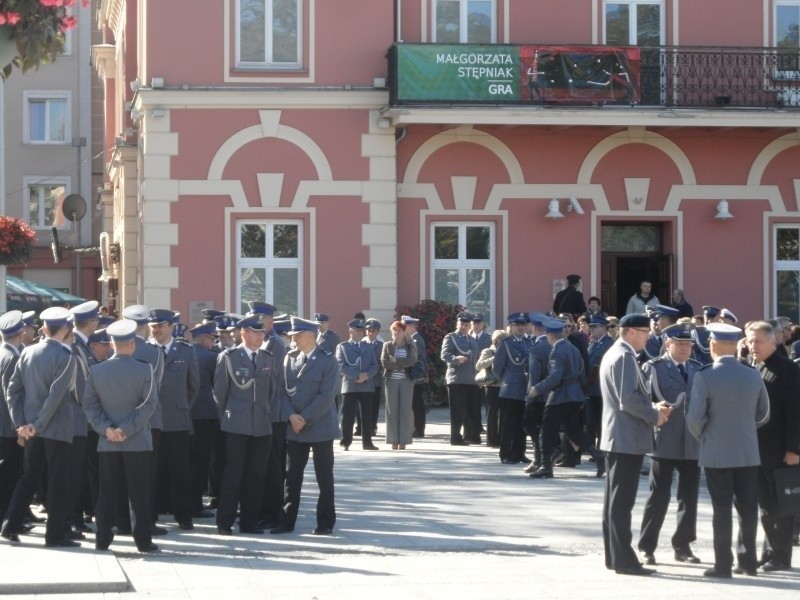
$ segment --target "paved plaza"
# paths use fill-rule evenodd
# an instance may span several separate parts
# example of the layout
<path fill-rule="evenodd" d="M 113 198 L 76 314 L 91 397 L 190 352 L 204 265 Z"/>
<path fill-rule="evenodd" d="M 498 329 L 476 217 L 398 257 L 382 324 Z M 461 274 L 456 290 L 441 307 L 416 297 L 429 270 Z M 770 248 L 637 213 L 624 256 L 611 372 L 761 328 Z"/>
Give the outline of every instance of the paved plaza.
<path fill-rule="evenodd" d="M 427 435 L 404 451 L 392 451 L 383 444 L 383 426 L 375 440 L 381 452 L 361 452 L 357 439 L 348 453 L 337 448 L 335 469 L 338 518 L 333 537 L 313 536 L 316 493 L 311 462 L 307 470 L 303 499 L 295 532 L 283 535 L 251 535 L 217 536 L 213 519 L 195 520 L 195 531 L 181 532 L 173 521 L 162 521 L 170 534 L 154 539 L 162 551 L 148 556 L 137 554 L 131 538 L 116 537 L 110 554 L 94 551 L 92 535 L 79 549 L 44 549 L 42 526 L 16 546 L 0 544 L 0 593 L 13 597 L 36 598 L 179 598 L 227 600 L 300 598 L 305 599 L 398 598 L 447 599 L 539 599 L 579 597 L 649 600 L 680 597 L 797 599 L 800 592 L 800 570 L 719 581 L 704 580 L 702 573 L 712 561 L 710 501 L 702 481 L 697 541 L 693 548 L 704 564 L 688 565 L 673 562 L 669 542 L 675 514 L 669 514 L 656 555 L 658 573 L 650 578 L 619 576 L 604 568 L 600 523 L 604 481 L 594 478 L 594 464 L 586 463 L 575 469 L 557 469 L 555 480 L 531 481 L 518 466 L 500 465 L 496 451 L 483 446 L 451 447 L 448 443 L 448 409 L 431 410 Z M 633 520 L 636 536 L 648 485 L 643 476 Z"/>

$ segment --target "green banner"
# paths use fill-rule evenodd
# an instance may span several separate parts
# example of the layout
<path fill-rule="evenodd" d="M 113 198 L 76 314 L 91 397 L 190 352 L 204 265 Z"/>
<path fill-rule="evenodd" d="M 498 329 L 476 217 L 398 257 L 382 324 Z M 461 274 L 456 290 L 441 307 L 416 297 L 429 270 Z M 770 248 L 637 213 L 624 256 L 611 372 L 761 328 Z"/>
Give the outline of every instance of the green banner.
<path fill-rule="evenodd" d="M 397 101 L 406 100 L 440 102 L 495 102 L 499 103 L 518 101 L 520 97 L 519 46 L 416 45 L 397 45 Z"/>

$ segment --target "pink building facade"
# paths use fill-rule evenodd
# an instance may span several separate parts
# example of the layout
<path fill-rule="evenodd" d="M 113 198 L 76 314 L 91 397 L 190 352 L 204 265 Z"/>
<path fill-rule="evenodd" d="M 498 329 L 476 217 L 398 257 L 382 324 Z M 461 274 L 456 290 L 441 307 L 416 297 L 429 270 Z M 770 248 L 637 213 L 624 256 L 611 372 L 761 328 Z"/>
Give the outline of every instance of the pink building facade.
<path fill-rule="evenodd" d="M 727 306 L 743 320 L 783 314 L 800 321 L 800 108 L 797 26 L 800 21 L 800 0 L 530 0 L 413 0 L 377 2 L 298 0 L 227 0 L 204 12 L 188 1 L 103 0 L 101 20 L 106 44 L 94 47 L 93 62 L 105 84 L 107 157 L 106 228 L 121 251 L 115 267 L 117 303 L 170 307 L 194 321 L 203 306 L 244 312 L 247 300 L 266 300 L 293 314 L 329 313 L 340 330 L 357 310 L 389 322 L 396 306 L 434 298 L 467 305 L 498 326 L 510 311 L 548 309 L 569 272 L 582 274 L 584 295 L 599 295 L 606 310 L 619 315 L 641 279 L 651 279 L 662 301 L 680 287 L 693 305 Z"/>

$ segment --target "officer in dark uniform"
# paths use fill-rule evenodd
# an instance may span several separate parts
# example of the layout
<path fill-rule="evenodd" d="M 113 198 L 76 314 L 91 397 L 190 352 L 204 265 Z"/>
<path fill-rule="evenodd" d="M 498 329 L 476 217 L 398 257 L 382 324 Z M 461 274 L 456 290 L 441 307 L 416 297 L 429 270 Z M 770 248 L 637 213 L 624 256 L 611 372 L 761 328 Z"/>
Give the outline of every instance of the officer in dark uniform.
<path fill-rule="evenodd" d="M 666 352 L 661 357 L 646 363 L 643 368 L 644 378 L 650 385 L 653 402 L 665 401 L 674 407 L 670 414 L 670 419 L 659 428 L 655 428 L 655 449 L 652 455 L 652 466 L 650 472 L 650 495 L 645 506 L 638 546 L 646 565 L 656 564 L 654 553 L 658 543 L 658 537 L 668 509 L 674 472 L 678 474 L 677 495 L 678 505 L 676 530 L 671 539 L 675 559 L 679 562 L 700 563 L 689 545 L 696 540 L 697 509 L 700 471 L 698 464 L 699 445 L 686 426 L 685 416 L 688 410 L 692 384 L 695 374 L 703 365 L 691 359 L 694 325 L 690 323 L 669 326 L 663 330 Z"/>
<path fill-rule="evenodd" d="M 329 329 L 330 322 L 330 318 L 327 314 L 321 313 L 315 313 L 314 318 L 318 326 L 318 333 L 316 341 L 317 346 L 333 355 L 335 355 L 336 348 L 340 342 L 339 336 L 333 331 Z"/>
<path fill-rule="evenodd" d="M 377 319 L 370 318 L 365 321 L 366 335 L 364 339 L 371 347 L 377 364 L 379 365 L 384 341 L 380 338 L 380 332 L 382 325 Z M 383 389 L 383 377 L 382 368 L 378 368 L 372 379 L 373 390 L 371 407 L 372 409 L 373 434 L 377 432 L 377 425 Z"/>
<path fill-rule="evenodd" d="M 0 346 L 0 401 L 0 523 L 10 502 L 13 493 L 22 471 L 23 448 L 18 443 L 18 435 L 11 419 L 6 401 L 8 386 L 20 354 L 20 347 L 24 325 L 21 311 L 11 311 L 0 316 L 0 335 L 2 339 Z"/>
<path fill-rule="evenodd" d="M 212 350 L 217 352 L 221 352 L 225 350 L 236 346 L 236 342 L 234 340 L 232 330 L 234 323 L 233 318 L 229 315 L 224 314 L 222 315 L 216 315 L 213 319 L 216 325 L 218 338 Z"/>
<path fill-rule="evenodd" d="M 602 411 L 602 400 L 599 376 L 600 364 L 605 353 L 613 345 L 614 341 L 608 333 L 608 321 L 603 315 L 593 315 L 589 323 L 590 331 L 590 341 L 587 349 L 588 369 L 586 386 L 587 406 L 587 422 L 588 430 L 595 443 L 599 443 L 601 435 Z"/>
<path fill-rule="evenodd" d="M 82 406 L 92 427 L 100 435 L 98 449 L 100 471 L 97 516 L 96 550 L 107 550 L 113 539 L 112 527 L 119 502 L 119 480 L 125 480 L 127 493 L 123 500 L 129 504 L 134 541 L 139 552 L 153 552 L 159 548 L 152 543 L 150 528 L 152 511 L 150 507 L 149 482 L 150 453 L 152 449 L 152 439 L 150 435 L 150 419 L 157 403 L 157 390 L 151 365 L 134 359 L 136 325 L 134 321 L 124 319 L 107 326 L 114 348 L 114 354 L 110 359 L 91 367 Z"/>
<path fill-rule="evenodd" d="M 540 439 L 542 419 L 546 397 L 531 394 L 532 388 L 547 376 L 549 359 L 551 348 L 543 324 L 546 314 L 539 312 L 532 312 L 529 316 L 531 331 L 531 347 L 528 355 L 526 395 L 523 422 L 523 428 L 526 434 L 531 437 L 534 449 L 534 460 L 524 468 L 524 472 L 529 474 L 534 472 L 542 466 L 542 459 Z"/>
<path fill-rule="evenodd" d="M 333 440 L 340 437 L 335 400 L 336 391 L 339 384 L 339 372 L 335 357 L 316 345 L 317 322 L 291 317 L 292 329 L 288 332 L 297 347 L 286 354 L 283 367 L 285 392 L 284 399 L 289 414 L 287 436 L 287 468 L 285 513 L 282 522 L 270 532 L 278 535 L 293 531 L 297 518 L 304 472 L 308 460 L 309 452 L 313 452 L 314 468 L 319 491 L 316 514 L 317 527 L 312 532 L 317 535 L 331 535 L 336 519 L 333 470 L 334 459 Z"/>
<path fill-rule="evenodd" d="M 213 309 L 204 309 L 200 312 L 203 314 L 203 324 L 215 323 L 216 317 L 228 314 L 224 311 Z"/>
<path fill-rule="evenodd" d="M 414 432 L 413 437 L 424 438 L 426 426 L 426 408 L 424 396 L 425 389 L 428 383 L 428 350 L 426 342 L 418 330 L 419 320 L 407 315 L 402 315 L 400 320 L 406 327 L 406 331 L 414 342 L 417 348 L 418 361 L 413 370 L 417 371 L 423 375 L 414 379 L 412 407 L 414 422 Z"/>
<path fill-rule="evenodd" d="M 71 406 L 74 402 L 76 360 L 71 348 L 72 328 L 68 311 L 60 307 L 51 307 L 41 313 L 46 337 L 42 342 L 25 348 L 16 365 L 7 390 L 7 399 L 10 415 L 19 436 L 25 439 L 24 456 L 24 470 L 6 512 L 0 536 L 11 541 L 19 542 L 18 534 L 23 532 L 23 519 L 46 467 L 48 490 L 46 505 L 48 515 L 44 545 L 52 547 L 78 546 L 77 542 L 67 539 L 66 532 L 68 506 L 65 501 L 69 493 L 70 471 L 70 447 L 74 434 L 74 417 Z"/>
<path fill-rule="evenodd" d="M 553 311 L 555 314 L 568 313 L 576 320 L 587 310 L 586 304 L 582 293 L 578 288 L 581 281 L 580 275 L 575 274 L 567 275 L 567 287 L 557 293 L 553 303 Z"/>
<path fill-rule="evenodd" d="M 169 493 L 171 508 L 179 527 L 184 530 L 193 530 L 192 515 L 191 466 L 190 457 L 191 409 L 196 399 L 199 386 L 199 370 L 196 356 L 190 344 L 172 338 L 171 334 L 175 313 L 168 309 L 152 309 L 149 324 L 154 345 L 161 351 L 164 361 L 164 370 L 159 389 L 159 399 L 162 412 L 163 425 L 159 455 L 159 469 L 168 474 L 169 489 L 159 489 L 159 495 L 164 496 Z"/>
<path fill-rule="evenodd" d="M 717 322 L 720 312 L 719 308 L 712 306 L 703 306 L 704 326 L 696 328 L 693 333 L 694 337 L 694 343 L 693 358 L 704 365 L 709 364 L 713 361 L 710 354 L 710 344 L 709 340 L 710 336 L 706 326 L 713 322 Z"/>
<path fill-rule="evenodd" d="M 442 343 L 441 358 L 447 365 L 445 380 L 448 392 L 451 422 L 450 445 L 467 445 L 472 442 L 480 444 L 480 430 L 473 431 L 472 426 L 474 420 L 470 418 L 470 411 L 476 402 L 478 387 L 475 381 L 475 364 L 479 356 L 475 339 L 467 334 L 472 317 L 469 312 L 462 312 L 457 315 L 456 330 L 446 335 Z M 463 425 L 464 431 L 463 438 L 461 431 Z"/>
<path fill-rule="evenodd" d="M 219 355 L 214 380 L 214 396 L 220 414 L 220 427 L 226 434 L 226 461 L 217 513 L 218 532 L 222 535 L 231 535 L 237 511 L 240 505 L 239 533 L 260 534 L 265 532 L 258 524 L 263 497 L 272 430 L 272 399 L 275 392 L 278 366 L 270 352 L 261 349 L 265 333 L 261 315 L 251 315 L 239 321 L 244 342 L 235 348 L 224 351 Z"/>

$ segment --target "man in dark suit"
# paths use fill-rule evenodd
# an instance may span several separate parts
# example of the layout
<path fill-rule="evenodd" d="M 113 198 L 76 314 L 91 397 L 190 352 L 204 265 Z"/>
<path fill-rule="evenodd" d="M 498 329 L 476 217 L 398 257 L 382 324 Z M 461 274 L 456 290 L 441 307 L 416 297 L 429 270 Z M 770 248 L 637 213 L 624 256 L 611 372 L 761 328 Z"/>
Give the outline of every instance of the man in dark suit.
<path fill-rule="evenodd" d="M 169 493 L 171 509 L 180 528 L 184 530 L 193 530 L 192 516 L 190 441 L 191 428 L 191 409 L 196 399 L 199 383 L 199 372 L 196 355 L 189 343 L 172 338 L 172 328 L 176 314 L 168 309 L 152 309 L 149 325 L 153 343 L 162 352 L 164 369 L 159 389 L 159 399 L 162 412 L 163 425 L 159 455 L 159 469 L 169 474 L 164 480 L 169 481 L 169 489 L 159 489 L 159 496 Z"/>
<path fill-rule="evenodd" d="M 240 505 L 239 533 L 262 534 L 265 530 L 258 526 L 259 514 L 263 500 L 272 429 L 272 400 L 275 390 L 278 368 L 271 353 L 261 349 L 265 333 L 260 315 L 252 315 L 240 320 L 243 341 L 241 345 L 220 353 L 214 378 L 214 397 L 219 410 L 221 430 L 226 433 L 226 459 L 217 514 L 218 532 L 222 535 L 231 535 L 237 511 Z"/>
<path fill-rule="evenodd" d="M 601 449 L 606 452 L 607 477 L 603 511 L 603 531 L 606 567 L 624 575 L 651 575 L 655 570 L 642 567 L 632 546 L 631 515 L 636 499 L 639 477 L 644 455 L 653 451 L 653 427 L 665 423 L 670 411 L 666 404 L 654 405 L 636 359 L 637 353 L 642 350 L 649 334 L 649 317 L 632 313 L 620 319 L 620 337 L 606 353 L 601 361 L 600 379 L 603 402 Z"/>
<path fill-rule="evenodd" d="M 579 289 L 581 279 L 580 275 L 575 274 L 567 275 L 567 287 L 558 292 L 555 296 L 552 309 L 555 314 L 566 313 L 570 314 L 576 320 L 588 310 L 582 293 Z"/>
<path fill-rule="evenodd" d="M 2 339 L 0 346 L 0 523 L 2 520 L 22 471 L 23 448 L 19 444 L 16 429 L 11 419 L 6 401 L 8 386 L 21 352 L 20 348 L 24 325 L 21 311 L 11 311 L 0 316 L 0 335 Z"/>
<path fill-rule="evenodd" d="M 23 532 L 23 518 L 47 468 L 47 491 L 46 506 L 48 514 L 44 545 L 51 547 L 71 547 L 79 544 L 66 538 L 67 510 L 66 499 L 69 493 L 70 471 L 70 447 L 74 434 L 74 417 L 73 412 L 76 360 L 71 348 L 72 330 L 69 312 L 62 307 L 51 307 L 42 312 L 40 316 L 44 323 L 45 338 L 39 343 L 24 348 L 9 382 L 6 396 L 12 421 L 19 436 L 25 440 L 24 455 L 24 469 L 5 515 L 0 536 L 11 541 L 19 542 L 18 534 Z"/>
<path fill-rule="evenodd" d="M 674 471 L 678 474 L 677 495 L 678 505 L 676 530 L 671 539 L 675 559 L 679 562 L 700 563 L 689 545 L 696 540 L 697 507 L 700 472 L 698 464 L 699 447 L 696 439 L 689 433 L 685 420 L 693 378 L 702 365 L 691 359 L 693 344 L 692 332 L 695 327 L 690 323 L 673 325 L 663 330 L 666 353 L 659 358 L 646 363 L 643 368 L 645 380 L 649 382 L 654 402 L 665 401 L 674 407 L 667 422 L 655 430 L 656 441 L 650 473 L 650 495 L 645 506 L 638 546 L 646 565 L 656 564 L 654 553 L 658 543 L 658 539 L 669 505 Z"/>
<path fill-rule="evenodd" d="M 794 524 L 794 515 L 780 515 L 775 502 L 775 470 L 785 465 L 796 466 L 800 461 L 800 398 L 800 366 L 778 352 L 772 326 L 764 321 L 749 323 L 745 331 L 750 360 L 761 374 L 769 396 L 769 421 L 757 430 L 761 463 L 758 474 L 758 496 L 761 513 L 761 522 L 765 535 L 760 562 L 764 571 L 778 571 L 791 569 L 792 539 Z"/>
<path fill-rule="evenodd" d="M 114 355 L 108 360 L 93 366 L 90 371 L 83 400 L 83 409 L 91 426 L 99 434 L 98 455 L 100 471 L 97 516 L 96 550 L 107 550 L 113 540 L 112 528 L 118 503 L 119 481 L 125 479 L 127 492 L 124 502 L 130 506 L 133 537 L 139 552 L 153 552 L 159 548 L 152 543 L 150 527 L 151 511 L 149 504 L 149 455 L 152 450 L 149 421 L 157 402 L 157 390 L 151 365 L 134 359 L 136 322 L 124 319 L 107 326 L 114 348 Z"/>
<path fill-rule="evenodd" d="M 500 383 L 499 397 L 502 419 L 500 425 L 500 440 L 499 459 L 504 464 L 515 464 L 522 462 L 527 464 L 531 462 L 525 455 L 526 438 L 523 423 L 526 396 L 528 387 L 526 374 L 528 358 L 532 345 L 531 340 L 524 336 L 526 323 L 528 319 L 526 313 L 518 312 L 508 316 L 508 324 L 511 335 L 501 340 L 495 352 L 492 369 L 495 376 Z"/>
<path fill-rule="evenodd" d="M 763 382 L 757 371 L 743 364 L 736 358 L 737 344 L 743 332 L 737 327 L 722 323 L 712 323 L 706 327 L 710 334 L 710 350 L 714 362 L 700 370 L 695 376 L 686 421 L 690 431 L 700 442 L 699 463 L 704 469 L 713 509 L 714 567 L 705 571 L 703 576 L 715 578 L 730 578 L 733 565 L 732 542 L 732 504 L 736 508 L 739 518 L 739 535 L 736 543 L 738 564 L 735 572 L 753 575 L 757 572 L 756 539 L 758 520 L 758 467 L 760 463 L 757 429 L 769 420 L 769 398 Z"/>
<path fill-rule="evenodd" d="M 270 533 L 281 534 L 293 531 L 297 518 L 304 472 L 310 452 L 313 452 L 314 468 L 319 491 L 316 514 L 317 526 L 312 533 L 319 535 L 331 535 L 336 519 L 333 470 L 334 461 L 333 440 L 341 437 L 334 400 L 339 382 L 339 372 L 335 357 L 316 345 L 317 324 L 313 321 L 291 317 L 292 328 L 288 333 L 293 339 L 296 349 L 288 351 L 283 366 L 285 392 L 283 396 L 289 414 L 287 436 L 288 457 L 286 487 L 286 507 L 282 522 Z"/>

